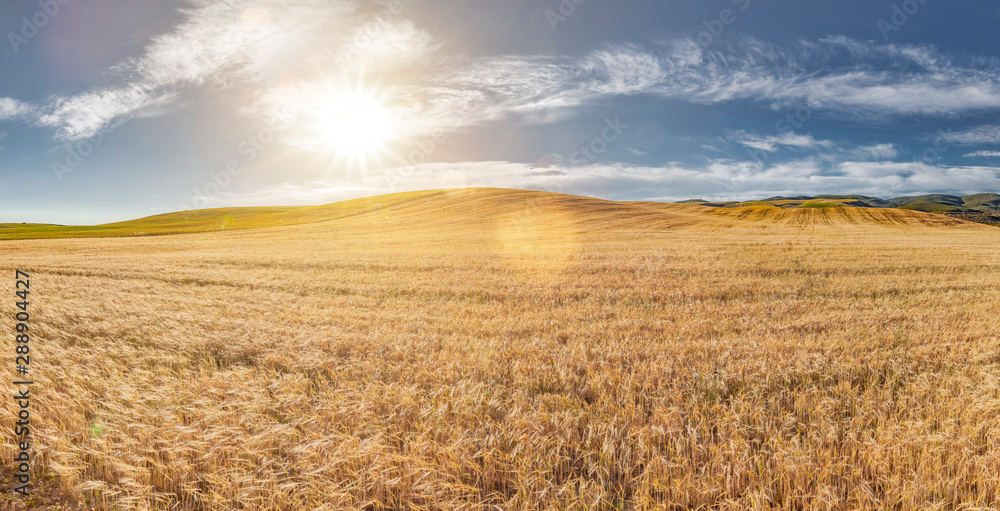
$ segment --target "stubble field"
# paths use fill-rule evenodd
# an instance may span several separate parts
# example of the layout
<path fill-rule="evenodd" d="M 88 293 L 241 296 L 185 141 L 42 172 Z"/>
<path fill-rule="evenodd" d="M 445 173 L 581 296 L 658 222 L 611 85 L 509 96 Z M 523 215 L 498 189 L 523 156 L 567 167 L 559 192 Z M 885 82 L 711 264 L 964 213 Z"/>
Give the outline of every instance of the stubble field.
<path fill-rule="evenodd" d="M 890 210 L 719 210 L 697 206 L 610 202 L 535 192 L 466 190 L 402 198 L 336 220 L 268 228 L 129 238 L 0 241 L 0 269 L 9 279 L 3 352 L 13 354 L 14 268 L 31 272 L 34 474 L 39 495 L 29 501 L 4 494 L 1 508 L 254 510 L 359 509 L 990 509 L 1000 507 L 1000 229 L 917 212 Z M 15 403 L 8 397 L 2 404 L 2 485 L 11 486 Z"/>

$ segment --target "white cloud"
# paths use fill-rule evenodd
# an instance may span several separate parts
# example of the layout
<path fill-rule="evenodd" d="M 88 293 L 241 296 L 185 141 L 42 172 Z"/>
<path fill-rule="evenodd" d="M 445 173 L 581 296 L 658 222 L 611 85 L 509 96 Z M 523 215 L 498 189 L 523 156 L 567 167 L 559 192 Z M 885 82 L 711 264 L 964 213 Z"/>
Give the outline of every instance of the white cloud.
<path fill-rule="evenodd" d="M 779 105 L 797 104 L 830 112 L 857 116 L 888 115 L 948 115 L 1000 107 L 1000 86 L 997 82 L 1000 66 L 996 59 L 978 58 L 956 59 L 931 46 L 883 44 L 854 40 L 841 36 L 782 46 L 747 40 L 735 45 L 725 53 L 707 54 L 703 61 L 710 69 L 706 74 L 720 79 L 715 93 L 700 93 L 707 103 L 736 98 L 773 102 Z"/>
<path fill-rule="evenodd" d="M 964 155 L 965 158 L 1000 158 L 1000 151 L 975 151 L 977 152 L 969 153 Z"/>
<path fill-rule="evenodd" d="M 646 52 L 634 45 L 624 45 L 611 50 L 603 50 L 592 53 L 580 64 L 583 70 L 596 75 L 595 84 L 595 90 L 602 94 L 615 95 L 625 95 L 646 92 L 660 83 L 667 77 L 660 58 Z"/>
<path fill-rule="evenodd" d="M 946 116 L 1000 108 L 1000 63 L 981 59 L 958 61 L 929 46 L 881 45 L 841 37 L 781 46 L 748 39 L 716 51 L 704 51 L 690 40 L 672 40 L 647 49 L 636 45 L 612 45 L 579 58 L 557 57 L 507 57 L 487 58 L 442 74 L 443 79 L 423 89 L 429 104 L 437 105 L 441 123 L 461 126 L 517 116 L 523 117 L 529 122 L 544 122 L 566 118 L 575 108 L 610 96 L 646 94 L 703 104 L 748 101 L 764 103 L 777 108 L 801 108 L 808 114 L 871 120 L 900 115 L 923 115 Z M 779 145 L 777 140 L 762 140 L 758 148 L 771 152 Z M 804 148 L 813 142 L 796 135 L 800 144 L 784 144 Z"/>
<path fill-rule="evenodd" d="M 32 108 L 26 104 L 11 98 L 0 98 L 0 120 L 3 120 L 17 117 L 25 115 L 31 112 Z"/>
<path fill-rule="evenodd" d="M 786 132 L 775 135 L 761 136 L 749 133 L 743 130 L 729 131 L 726 138 L 729 140 L 751 148 L 772 153 L 777 152 L 781 146 L 803 149 L 813 149 L 833 146 L 833 142 L 826 140 L 818 140 L 814 138 L 809 134 L 799 134 L 792 132 Z"/>
<path fill-rule="evenodd" d="M 877 162 L 851 161 L 827 165 L 815 159 L 801 159 L 763 168 L 748 162 L 719 159 L 698 167 L 674 163 L 658 167 L 617 165 L 594 165 L 575 167 L 539 167 L 529 164 L 500 161 L 429 163 L 401 169 L 390 169 L 365 175 L 354 181 L 332 180 L 270 187 L 242 194 L 224 194 L 215 199 L 219 206 L 274 204 L 316 204 L 389 192 L 460 187 L 490 187 L 532 189 L 624 200 L 680 200 L 698 197 L 713 200 L 737 200 L 777 196 L 854 193 L 883 197 L 908 194 L 949 193 L 967 194 L 1000 188 L 1000 167 L 941 167 L 912 162 Z"/>
<path fill-rule="evenodd" d="M 791 131 L 773 135 L 761 135 L 750 133 L 744 130 L 730 130 L 725 133 L 724 140 L 764 152 L 773 154 L 784 148 L 789 148 L 814 152 L 812 157 L 829 163 L 833 163 L 845 161 L 882 161 L 893 160 L 899 156 L 900 152 L 894 144 L 888 143 L 882 143 L 860 146 L 852 146 L 848 143 L 817 139 L 809 134 L 799 134 Z M 711 146 L 702 146 L 707 149 L 719 151 Z"/>
<path fill-rule="evenodd" d="M 381 90 L 408 137 L 426 136 L 438 129 L 454 131 L 483 123 L 512 118 L 523 123 L 542 123 L 566 119 L 580 107 L 613 96 L 645 94 L 701 104 L 750 101 L 778 108 L 802 108 L 828 116 L 872 119 L 904 115 L 951 116 L 971 112 L 1000 109 L 1000 63 L 995 59 L 954 57 L 931 46 L 884 44 L 839 37 L 777 45 L 750 39 L 734 39 L 705 50 L 688 38 L 638 44 L 612 44 L 580 56 L 505 55 L 471 60 L 448 52 L 446 46 L 408 21 L 405 12 L 388 12 L 385 5 L 362 4 L 349 0 L 192 0 L 181 22 L 171 31 L 153 39 L 141 55 L 114 68 L 123 83 L 64 98 L 37 107 L 37 122 L 67 139 L 85 137 L 106 126 L 154 111 L 193 87 L 227 89 L 242 106 L 239 112 L 269 120 L 289 113 L 307 123 L 316 113 L 309 108 L 330 88 L 362 83 Z M 820 143 L 807 135 L 781 135 L 743 141 L 750 147 L 773 153 L 780 146 L 808 148 Z M 28 106 L 0 101 L 0 120 L 8 112 L 26 113 Z M 294 128 L 284 136 L 297 137 Z"/>
<path fill-rule="evenodd" d="M 38 125 L 56 128 L 58 138 L 71 140 L 90 136 L 125 116 L 137 117 L 152 112 L 170 102 L 176 94 L 162 92 L 158 95 L 142 87 L 133 86 L 125 88 L 101 90 L 67 98 L 56 99 L 47 112 L 37 118 Z"/>
<path fill-rule="evenodd" d="M 193 8 L 184 9 L 184 20 L 170 32 L 153 39 L 140 57 L 123 62 L 113 70 L 129 78 L 127 83 L 70 96 L 58 97 L 38 109 L 38 124 L 56 129 L 57 139 L 77 139 L 92 135 L 102 128 L 137 117 L 154 113 L 186 88 L 204 86 L 230 88 L 236 85 L 255 85 L 278 79 L 276 75 L 287 70 L 288 55 L 302 55 L 292 61 L 301 66 L 318 50 L 340 47 L 347 32 L 344 25 L 355 22 L 350 16 L 356 8 L 350 0 L 330 1 L 306 0 L 192 0 Z"/>
<path fill-rule="evenodd" d="M 849 156 L 852 158 L 864 161 L 878 161 L 891 160 L 899 156 L 899 152 L 893 144 L 884 143 L 886 144 L 876 144 L 865 146 L 856 147 L 848 152 Z"/>
<path fill-rule="evenodd" d="M 957 132 L 946 131 L 939 134 L 942 139 L 947 142 L 962 146 L 987 145 L 995 145 L 1000 144 L 1000 125 L 985 125 L 969 130 Z"/>

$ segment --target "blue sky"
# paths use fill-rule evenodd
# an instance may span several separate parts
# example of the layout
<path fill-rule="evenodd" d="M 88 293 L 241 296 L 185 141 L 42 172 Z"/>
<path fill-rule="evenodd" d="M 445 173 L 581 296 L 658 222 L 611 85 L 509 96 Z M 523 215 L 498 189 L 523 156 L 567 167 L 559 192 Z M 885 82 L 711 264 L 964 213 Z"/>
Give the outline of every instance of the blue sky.
<path fill-rule="evenodd" d="M 885 197 L 929 193 L 974 193 L 1000 190 L 1000 55 L 996 55 L 1000 3 L 986 1 L 892 0 L 823 2 L 779 0 L 537 0 L 356 2 L 344 0 L 45 0 L 1 5 L 0 92 L 0 222 L 96 223 L 204 207 L 324 203 L 388 192 L 460 186 L 495 186 L 547 190 L 625 200 L 725 199 L 825 193 L 859 193 Z"/>

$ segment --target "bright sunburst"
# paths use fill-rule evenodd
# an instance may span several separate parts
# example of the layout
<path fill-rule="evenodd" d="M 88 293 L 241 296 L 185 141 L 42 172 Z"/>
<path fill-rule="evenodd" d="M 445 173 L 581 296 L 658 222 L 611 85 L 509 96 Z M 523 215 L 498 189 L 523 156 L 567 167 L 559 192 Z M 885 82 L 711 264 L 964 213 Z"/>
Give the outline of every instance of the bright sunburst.
<path fill-rule="evenodd" d="M 396 135 L 396 122 L 385 102 L 377 93 L 358 87 L 357 88 L 332 91 L 329 97 L 317 106 L 315 113 L 317 122 L 314 135 L 319 143 L 341 160 L 349 164 L 359 164 L 366 167 L 367 162 L 388 151 L 388 144 Z"/>

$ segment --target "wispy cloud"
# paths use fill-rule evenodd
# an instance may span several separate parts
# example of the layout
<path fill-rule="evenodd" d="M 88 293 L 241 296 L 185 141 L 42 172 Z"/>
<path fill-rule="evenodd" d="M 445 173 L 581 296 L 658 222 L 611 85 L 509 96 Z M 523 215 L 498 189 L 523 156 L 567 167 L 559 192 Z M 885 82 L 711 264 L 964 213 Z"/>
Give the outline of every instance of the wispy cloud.
<path fill-rule="evenodd" d="M 0 120 L 10 119 L 26 115 L 32 111 L 32 107 L 29 105 L 14 99 L 5 97 L 0 99 Z"/>
<path fill-rule="evenodd" d="M 899 151 L 894 144 L 875 144 L 871 145 L 857 147 L 848 151 L 849 157 L 863 161 L 882 161 L 896 159 L 899 155 Z"/>
<path fill-rule="evenodd" d="M 817 139 L 810 134 L 801 134 L 790 131 L 772 135 L 760 135 L 741 130 L 727 130 L 722 138 L 728 142 L 772 154 L 784 150 L 792 150 L 784 159 L 791 158 L 802 162 L 802 152 L 811 153 L 813 158 L 831 163 L 850 161 L 888 161 L 896 159 L 901 153 L 894 144 L 885 143 L 857 146 L 844 141 L 836 142 L 831 140 Z M 714 152 L 720 151 L 712 146 L 702 146 Z"/>
<path fill-rule="evenodd" d="M 830 140 L 818 140 L 809 134 L 799 134 L 792 132 L 787 132 L 775 135 L 762 136 L 749 133 L 743 130 L 737 130 L 731 131 L 727 134 L 727 139 L 731 141 L 751 148 L 773 153 L 779 150 L 780 147 L 791 147 L 803 149 L 810 149 L 830 147 L 834 145 Z"/>
<path fill-rule="evenodd" d="M 145 87 L 131 86 L 125 88 L 107 89 L 66 98 L 57 98 L 37 120 L 38 125 L 56 128 L 58 138 L 70 140 L 91 136 L 101 129 L 107 127 L 117 121 L 122 122 L 127 118 L 133 118 L 152 113 L 163 107 L 175 97 L 177 93 L 163 92 L 157 93 Z"/>
<path fill-rule="evenodd" d="M 978 151 L 970 153 L 964 155 L 965 158 L 1000 158 L 1000 151 Z"/>
<path fill-rule="evenodd" d="M 346 0 L 191 0 L 192 7 L 184 10 L 184 21 L 168 33 L 154 38 L 141 56 L 125 61 L 111 70 L 125 79 L 123 84 L 70 96 L 57 97 L 37 108 L 37 124 L 55 129 L 57 138 L 70 140 L 87 137 L 110 125 L 157 112 L 186 88 L 206 86 L 220 88 L 266 84 L 288 69 L 286 57 L 316 44 L 321 48 L 341 46 L 346 33 L 342 27 L 352 20 L 351 15 L 356 9 L 353 2 Z M 294 65 L 304 65 L 314 53 L 302 52 L 303 57 L 295 60 Z"/>
<path fill-rule="evenodd" d="M 647 92 L 668 78 L 666 70 L 663 66 L 663 60 L 657 56 L 645 51 L 641 47 L 633 45 L 622 45 L 612 49 L 596 51 L 581 62 L 582 70 L 593 74 L 596 84 L 595 91 L 610 95 L 624 95 Z"/>
<path fill-rule="evenodd" d="M 672 40 L 651 45 L 612 45 L 576 59 L 506 57 L 483 60 L 468 68 L 454 70 L 449 79 L 455 89 L 438 91 L 495 100 L 466 106 L 491 110 L 494 117 L 530 111 L 577 106 L 606 96 L 646 94 L 705 104 L 747 101 L 763 103 L 777 108 L 800 105 L 835 116 L 854 117 L 925 115 L 945 116 L 1000 108 L 1000 61 L 986 58 L 957 59 L 929 46 L 878 44 L 839 37 L 779 46 L 749 39 L 712 51 L 704 50 L 691 40 Z"/>
<path fill-rule="evenodd" d="M 645 94 L 701 104 L 715 104 L 740 101 L 756 102 L 774 108 L 806 107 L 817 115 L 868 120 L 917 115 L 948 116 L 1000 108 L 1000 62 L 991 58 L 955 58 L 930 46 L 879 44 L 840 37 L 785 45 L 767 44 L 750 38 L 709 52 L 690 40 L 678 39 L 644 45 L 611 45 L 578 58 L 563 57 L 513 56 L 485 58 L 463 67 L 440 70 L 440 79 L 429 78 L 423 84 L 414 110 L 444 125 L 454 127 L 516 117 L 525 122 L 543 122 L 564 119 L 580 107 L 612 96 Z M 818 142 L 799 135 L 776 135 L 754 142 L 761 150 L 772 151 L 778 146 L 807 147 Z"/>
<path fill-rule="evenodd" d="M 762 168 L 751 163 L 720 159 L 696 167 L 674 162 L 660 167 L 617 165 L 595 165 L 576 167 L 539 167 L 529 164 L 500 161 L 429 163 L 403 169 L 391 169 L 366 175 L 353 182 L 341 180 L 318 181 L 301 184 L 288 183 L 251 192 L 220 195 L 214 200 L 221 206 L 272 204 L 314 204 L 370 195 L 376 190 L 382 192 L 459 187 L 504 187 L 542 190 L 619 199 L 680 200 L 697 197 L 712 200 L 727 200 L 757 198 L 779 195 L 800 195 L 854 193 L 882 196 L 930 193 L 954 193 L 965 194 L 1000 188 L 1000 167 L 939 167 L 916 162 L 880 162 L 848 161 L 827 166 L 815 159 L 803 159 Z"/>
<path fill-rule="evenodd" d="M 1000 144 L 1000 125 L 986 125 L 964 131 L 954 132 L 947 132 L 940 134 L 944 141 L 961 146 L 990 145 L 995 145 Z"/>
<path fill-rule="evenodd" d="M 693 96 L 709 103 L 739 98 L 773 103 L 778 105 L 801 104 L 835 114 L 856 116 L 887 115 L 950 115 L 1000 107 L 1000 61 L 994 58 L 971 57 L 963 59 L 946 54 L 932 46 L 914 45 L 878 44 L 841 37 L 833 37 L 811 42 L 806 41 L 790 45 L 778 45 L 747 39 L 718 52 L 703 54 L 697 68 L 685 67 L 681 80 L 696 82 L 709 76 L 717 83 L 712 87 L 700 87 Z"/>
<path fill-rule="evenodd" d="M 405 13 L 382 16 L 373 31 L 368 24 L 384 5 L 340 0 L 192 0 L 181 22 L 172 31 L 152 39 L 142 54 L 112 69 L 120 83 L 32 106 L 0 99 L 0 119 L 32 113 L 36 123 L 54 130 L 58 139 L 82 138 L 106 126 L 155 113 L 192 88 L 227 89 L 242 106 L 240 113 L 271 119 L 283 115 L 307 127 L 315 112 L 309 108 L 330 88 L 362 83 L 381 90 L 406 136 L 423 137 L 437 130 L 457 130 L 504 119 L 533 125 L 569 118 L 582 107 L 610 97 L 646 95 L 701 104 L 715 104 L 744 101 L 772 108 L 805 107 L 829 117 L 876 119 L 915 115 L 946 116 L 1000 109 L 1000 60 L 983 57 L 958 57 L 926 45 L 883 44 L 838 37 L 776 45 L 747 38 L 721 42 L 706 50 L 690 39 L 679 38 L 628 44 L 610 44 L 580 56 L 503 55 L 470 60 L 448 53 L 445 45 L 407 20 Z M 823 144 L 806 134 L 746 138 L 742 144 L 771 153 L 783 146 L 805 148 Z M 302 133 L 291 128 L 284 136 L 294 139 Z"/>

